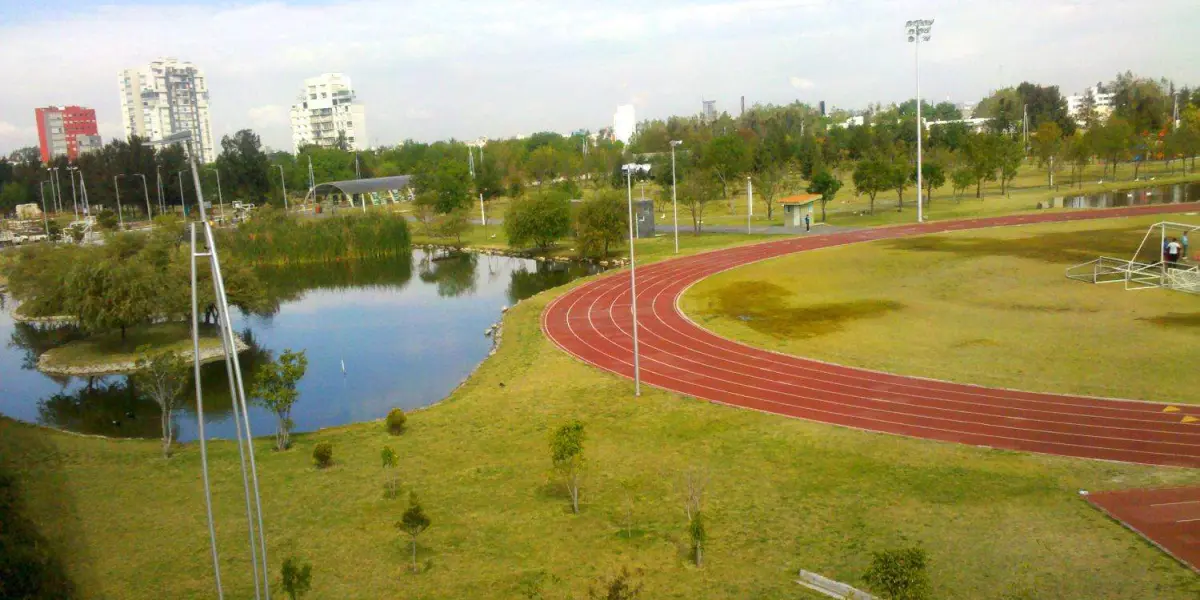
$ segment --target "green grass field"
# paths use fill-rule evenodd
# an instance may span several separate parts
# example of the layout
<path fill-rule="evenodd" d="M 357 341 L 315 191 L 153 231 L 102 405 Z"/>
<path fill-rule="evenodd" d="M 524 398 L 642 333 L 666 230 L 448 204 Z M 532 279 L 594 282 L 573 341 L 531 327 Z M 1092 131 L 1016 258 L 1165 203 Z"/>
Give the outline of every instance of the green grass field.
<path fill-rule="evenodd" d="M 1056 172 L 1057 191 L 1048 187 L 1047 171 L 1027 162 L 1012 183 L 1008 195 L 1002 195 L 1000 182 L 984 182 L 981 200 L 974 197 L 974 185 L 957 197 L 949 181 L 934 192 L 926 212 L 927 218 L 934 220 L 988 216 L 1035 210 L 1039 202 L 1044 203 L 1055 197 L 1097 193 L 1112 190 L 1200 180 L 1199 172 L 1182 172 L 1176 160 L 1169 168 L 1165 162 L 1147 162 L 1138 175 L 1144 181 L 1132 182 L 1133 168 L 1131 164 L 1120 164 L 1117 179 L 1103 175 L 1103 163 L 1090 164 L 1083 172 L 1081 188 L 1069 183 L 1069 169 Z M 914 221 L 916 192 L 912 185 L 905 191 L 903 212 L 897 212 L 897 196 L 894 190 L 879 193 L 876 198 L 874 215 L 865 214 L 869 207 L 869 198 L 865 195 L 855 196 L 852 172 L 838 172 L 844 186 L 827 206 L 829 224 L 859 227 Z M 705 224 L 746 226 L 746 189 L 744 178 L 738 185 L 731 186 L 732 203 L 725 200 L 714 202 L 705 212 Z M 771 221 L 766 218 L 766 206 L 756 193 L 753 225 L 783 224 L 782 210 L 777 207 Z M 795 179 L 789 183 L 782 195 L 804 193 L 807 182 Z M 820 219 L 820 205 L 815 207 L 815 218 Z M 681 221 L 686 212 L 681 208 Z"/>
<path fill-rule="evenodd" d="M 559 288 L 521 303 L 507 313 L 502 347 L 460 388 L 440 405 L 410 415 L 408 432 L 392 438 L 377 421 L 295 436 L 295 448 L 275 453 L 267 437 L 256 442 L 273 579 L 285 557 L 295 555 L 314 564 L 312 598 L 582 598 L 597 579 L 625 566 L 640 570 L 646 598 L 817 598 L 793 583 L 801 567 L 860 586 L 872 550 L 917 542 L 929 551 L 936 598 L 1191 599 L 1200 594 L 1200 578 L 1079 499 L 1078 490 L 1200 483 L 1198 471 L 1038 456 L 867 433 L 700 402 L 648 388 L 635 400 L 631 383 L 582 364 L 555 348 L 539 331 L 539 314 Z M 158 442 L 105 440 L 58 433 L 0 419 L 0 469 L 19 474 L 29 511 L 88 598 L 196 598 L 213 596 L 196 444 L 185 445 L 168 462 L 159 457 Z M 209 447 L 227 597 L 248 597 L 251 592 L 236 446 L 220 440 Z M 550 430 L 575 418 L 586 424 L 588 464 L 581 515 L 570 515 L 567 496 L 551 474 L 547 440 Z M 380 450 L 386 444 L 398 450 L 402 497 L 415 490 L 434 524 L 420 539 L 421 574 L 407 573 L 408 540 L 395 529 L 406 503 L 384 498 Z M 701 469 L 709 479 L 706 508 L 709 536 L 703 569 L 689 565 L 680 481 L 688 469 Z M 312 466 L 311 449 L 321 440 L 333 443 L 335 467 L 320 471 Z M 302 397 L 299 402 L 327 402 L 328 398 Z"/>
<path fill-rule="evenodd" d="M 154 352 L 164 351 L 183 352 L 191 357 L 192 345 L 190 323 L 170 322 L 129 328 L 124 340 L 118 330 L 92 335 L 49 350 L 42 355 L 45 366 L 58 368 L 67 367 L 86 367 L 134 362 L 139 357 L 137 349 L 144 345 L 150 346 Z M 202 326 L 200 345 L 202 351 L 220 346 L 220 341 L 216 334 L 216 329 Z"/>
<path fill-rule="evenodd" d="M 702 325 L 731 338 L 778 351 L 879 370 L 1002 387 L 1174 402 L 1200 403 L 1200 388 L 1195 377 L 1195 349 L 1200 347 L 1200 307 L 1195 296 L 1164 290 L 1125 291 L 1123 284 L 1092 285 L 1064 278 L 1065 268 L 1100 256 L 1131 257 L 1149 225 L 1165 216 L 988 229 L 853 245 L 792 255 L 722 273 L 697 284 L 682 300 L 682 308 Z M 1171 220 L 1200 223 L 1200 217 L 1178 215 Z"/>

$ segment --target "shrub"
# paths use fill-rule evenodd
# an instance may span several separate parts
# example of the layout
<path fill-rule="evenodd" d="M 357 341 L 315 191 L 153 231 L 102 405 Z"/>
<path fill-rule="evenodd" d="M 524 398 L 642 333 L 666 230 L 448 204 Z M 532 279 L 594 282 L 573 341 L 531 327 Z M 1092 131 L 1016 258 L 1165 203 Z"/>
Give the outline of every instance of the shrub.
<path fill-rule="evenodd" d="M 567 236 L 571 230 L 571 210 L 569 196 L 561 191 L 550 191 L 525 196 L 514 201 L 510 206 L 504 217 L 504 226 L 510 247 L 522 247 L 531 242 L 541 250 L 548 249 L 557 239 Z"/>
<path fill-rule="evenodd" d="M 393 408 L 388 414 L 386 418 L 387 429 L 390 434 L 395 435 L 402 433 L 406 425 L 407 417 L 401 408 Z"/>
<path fill-rule="evenodd" d="M 97 217 L 97 224 L 103 229 L 111 231 L 117 230 L 119 226 L 119 219 L 117 214 L 113 210 L 104 209 Z"/>
<path fill-rule="evenodd" d="M 316 463 L 319 468 L 325 468 L 332 465 L 333 447 L 331 443 L 327 442 L 320 442 L 315 447 L 313 453 L 313 457 Z"/>
<path fill-rule="evenodd" d="M 927 572 L 928 559 L 925 550 L 919 547 L 892 549 L 873 553 L 871 566 L 865 574 L 864 579 L 871 589 L 891 600 L 923 600 L 930 597 L 930 585 Z"/>

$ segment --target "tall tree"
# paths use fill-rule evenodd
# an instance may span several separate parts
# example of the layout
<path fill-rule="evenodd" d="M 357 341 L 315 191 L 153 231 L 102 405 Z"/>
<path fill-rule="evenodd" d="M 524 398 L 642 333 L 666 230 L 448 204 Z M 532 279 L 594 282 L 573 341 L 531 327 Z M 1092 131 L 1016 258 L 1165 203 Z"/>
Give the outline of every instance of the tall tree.
<path fill-rule="evenodd" d="M 534 194 L 529 194 L 512 202 L 505 215 L 504 226 L 509 245 L 515 247 L 523 247 L 530 243 L 542 250 L 547 249 L 559 239 L 570 234 L 571 218 L 570 201 L 566 194 L 560 191 L 546 191 Z"/>
<path fill-rule="evenodd" d="M 856 192 L 862 194 L 867 194 L 870 201 L 869 210 L 870 214 L 874 214 L 875 197 L 879 192 L 892 188 L 893 171 L 889 162 L 877 157 L 873 157 L 858 162 L 853 173 L 853 180 Z"/>
<path fill-rule="evenodd" d="M 830 170 L 822 170 L 814 175 L 807 189 L 808 194 L 821 194 L 820 202 L 822 210 L 821 219 L 822 223 L 826 221 L 826 205 L 831 201 L 842 186 L 842 182 L 835 177 Z"/>
<path fill-rule="evenodd" d="M 628 218 L 625 202 L 617 190 L 603 190 L 594 198 L 584 203 L 577 214 L 576 231 L 581 255 L 607 258 L 610 246 L 621 242 L 627 234 Z"/>
<path fill-rule="evenodd" d="M 248 129 L 238 130 L 233 136 L 224 136 L 221 141 L 221 152 L 216 161 L 216 167 L 221 174 L 222 193 L 231 193 L 231 197 L 260 202 L 269 195 L 271 187 L 269 178 L 271 174 L 270 159 L 263 151 L 260 136 Z"/>
<path fill-rule="evenodd" d="M 554 431 L 550 439 L 550 448 L 553 467 L 562 479 L 571 499 L 572 513 L 579 514 L 579 499 L 585 462 L 584 453 L 584 445 L 585 438 L 584 425 L 578 421 L 573 421 L 560 427 Z"/>
<path fill-rule="evenodd" d="M 1063 131 L 1055 121 L 1045 121 L 1038 125 L 1037 129 L 1032 136 L 1031 144 L 1039 166 L 1047 170 L 1048 180 L 1048 186 L 1053 186 L 1053 176 L 1057 161 L 1059 162 L 1064 149 Z"/>
<path fill-rule="evenodd" d="M 150 353 L 148 346 L 138 347 L 139 357 L 136 362 L 133 378 L 135 386 L 157 403 L 161 411 L 162 448 L 164 458 L 170 457 L 174 431 L 174 412 L 181 402 L 183 389 L 189 381 L 189 363 L 173 351 Z"/>
<path fill-rule="evenodd" d="M 1021 141 L 1016 139 L 1003 139 L 998 142 L 998 159 L 1001 184 L 1001 193 L 1006 195 L 1010 192 L 1009 187 L 1024 159 L 1024 151 Z"/>
<path fill-rule="evenodd" d="M 728 186 L 730 182 L 749 168 L 750 152 L 747 142 L 740 136 L 735 134 L 727 134 L 715 138 L 701 150 L 701 166 L 709 170 L 720 182 L 722 189 L 722 197 L 729 198 Z"/>
<path fill-rule="evenodd" d="M 700 235 L 702 228 L 704 211 L 709 204 L 717 199 L 719 183 L 713 172 L 707 169 L 698 169 L 690 172 L 684 180 L 679 183 L 679 200 L 689 212 L 692 218 L 694 235 Z"/>
<path fill-rule="evenodd" d="M 775 164 L 766 165 L 753 177 L 754 185 L 754 190 L 766 205 L 768 221 L 773 218 L 774 205 L 783 191 L 787 174 L 786 166 Z"/>
<path fill-rule="evenodd" d="M 251 395 L 259 399 L 263 406 L 274 412 L 277 418 L 276 450 L 286 450 L 290 445 L 290 432 L 294 425 L 290 417 L 291 411 L 299 396 L 296 384 L 304 376 L 308 363 L 305 351 L 294 352 L 286 348 L 277 360 L 272 360 L 261 366 L 254 379 Z"/>
<path fill-rule="evenodd" d="M 1134 130 L 1131 124 L 1125 118 L 1115 115 L 1109 118 L 1107 123 L 1095 131 L 1095 152 L 1106 160 L 1105 173 L 1106 175 L 1111 165 L 1113 179 L 1117 179 L 1117 169 L 1119 162 L 1127 158 L 1134 143 Z"/>
<path fill-rule="evenodd" d="M 417 537 L 431 525 L 431 520 L 424 511 L 415 492 L 410 492 L 409 508 L 404 512 L 400 521 L 396 524 L 397 528 L 410 536 L 411 542 L 412 569 L 414 573 L 418 571 L 416 545 Z"/>
<path fill-rule="evenodd" d="M 464 208 L 469 204 L 471 185 L 468 168 L 465 161 L 456 158 L 446 157 L 434 162 L 423 163 L 415 178 L 414 184 L 418 191 L 431 193 L 435 196 L 432 205 L 438 214 L 447 214 L 457 209 Z"/>
<path fill-rule="evenodd" d="M 1000 165 L 999 150 L 1002 138 L 996 134 L 974 134 L 969 137 L 964 150 L 964 157 L 973 175 L 976 185 L 976 198 L 982 198 L 982 181 L 993 181 L 996 177 L 996 172 Z"/>

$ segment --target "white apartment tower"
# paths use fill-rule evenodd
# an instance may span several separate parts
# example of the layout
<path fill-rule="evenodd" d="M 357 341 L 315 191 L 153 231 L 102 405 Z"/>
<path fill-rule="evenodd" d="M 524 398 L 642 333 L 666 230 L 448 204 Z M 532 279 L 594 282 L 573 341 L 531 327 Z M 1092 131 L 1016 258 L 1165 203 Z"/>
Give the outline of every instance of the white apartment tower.
<path fill-rule="evenodd" d="M 119 81 L 123 124 L 127 138 L 136 135 L 154 142 L 181 131 L 190 131 L 198 159 L 204 163 L 213 162 L 216 157 L 210 119 L 208 90 L 205 76 L 195 65 L 172 58 L 160 58 L 143 67 L 126 69 L 119 74 Z"/>
<path fill-rule="evenodd" d="M 357 102 L 350 78 L 340 73 L 327 73 L 316 77 L 306 79 L 304 89 L 297 101 L 291 108 L 291 125 L 294 150 L 298 153 L 301 147 L 312 144 L 324 147 L 336 147 L 340 136 L 344 135 L 346 147 L 350 150 L 364 150 L 369 147 L 366 126 L 365 107 Z"/>

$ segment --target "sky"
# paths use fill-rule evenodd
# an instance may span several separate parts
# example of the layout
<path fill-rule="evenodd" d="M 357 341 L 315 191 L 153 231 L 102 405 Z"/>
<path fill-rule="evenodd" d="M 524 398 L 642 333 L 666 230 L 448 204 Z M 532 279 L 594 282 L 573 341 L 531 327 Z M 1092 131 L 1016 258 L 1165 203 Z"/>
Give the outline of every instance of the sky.
<path fill-rule="evenodd" d="M 847 108 L 902 101 L 914 95 L 915 51 L 903 32 L 906 19 L 935 19 L 931 41 L 920 44 L 920 92 L 931 101 L 976 102 L 990 91 L 1026 80 L 1059 86 L 1067 95 L 1126 70 L 1191 86 L 1200 85 L 1200 3 L 1195 0 L 911 0 L 678 0 L 436 1 L 334 0 L 209 2 L 158 0 L 0 0 L 0 155 L 37 142 L 34 107 L 75 104 L 94 108 L 104 138 L 122 137 L 117 72 L 167 55 L 195 63 L 208 77 L 215 137 L 253 128 L 270 148 L 291 149 L 288 111 L 307 78 L 331 71 L 349 75 L 366 112 L 371 145 L 390 145 L 405 140 L 498 138 L 549 130 L 562 132 L 610 126 L 617 105 L 634 104 L 638 120 L 699 113 L 704 98 L 736 116 L 743 94 L 747 105 L 798 101 Z"/>

